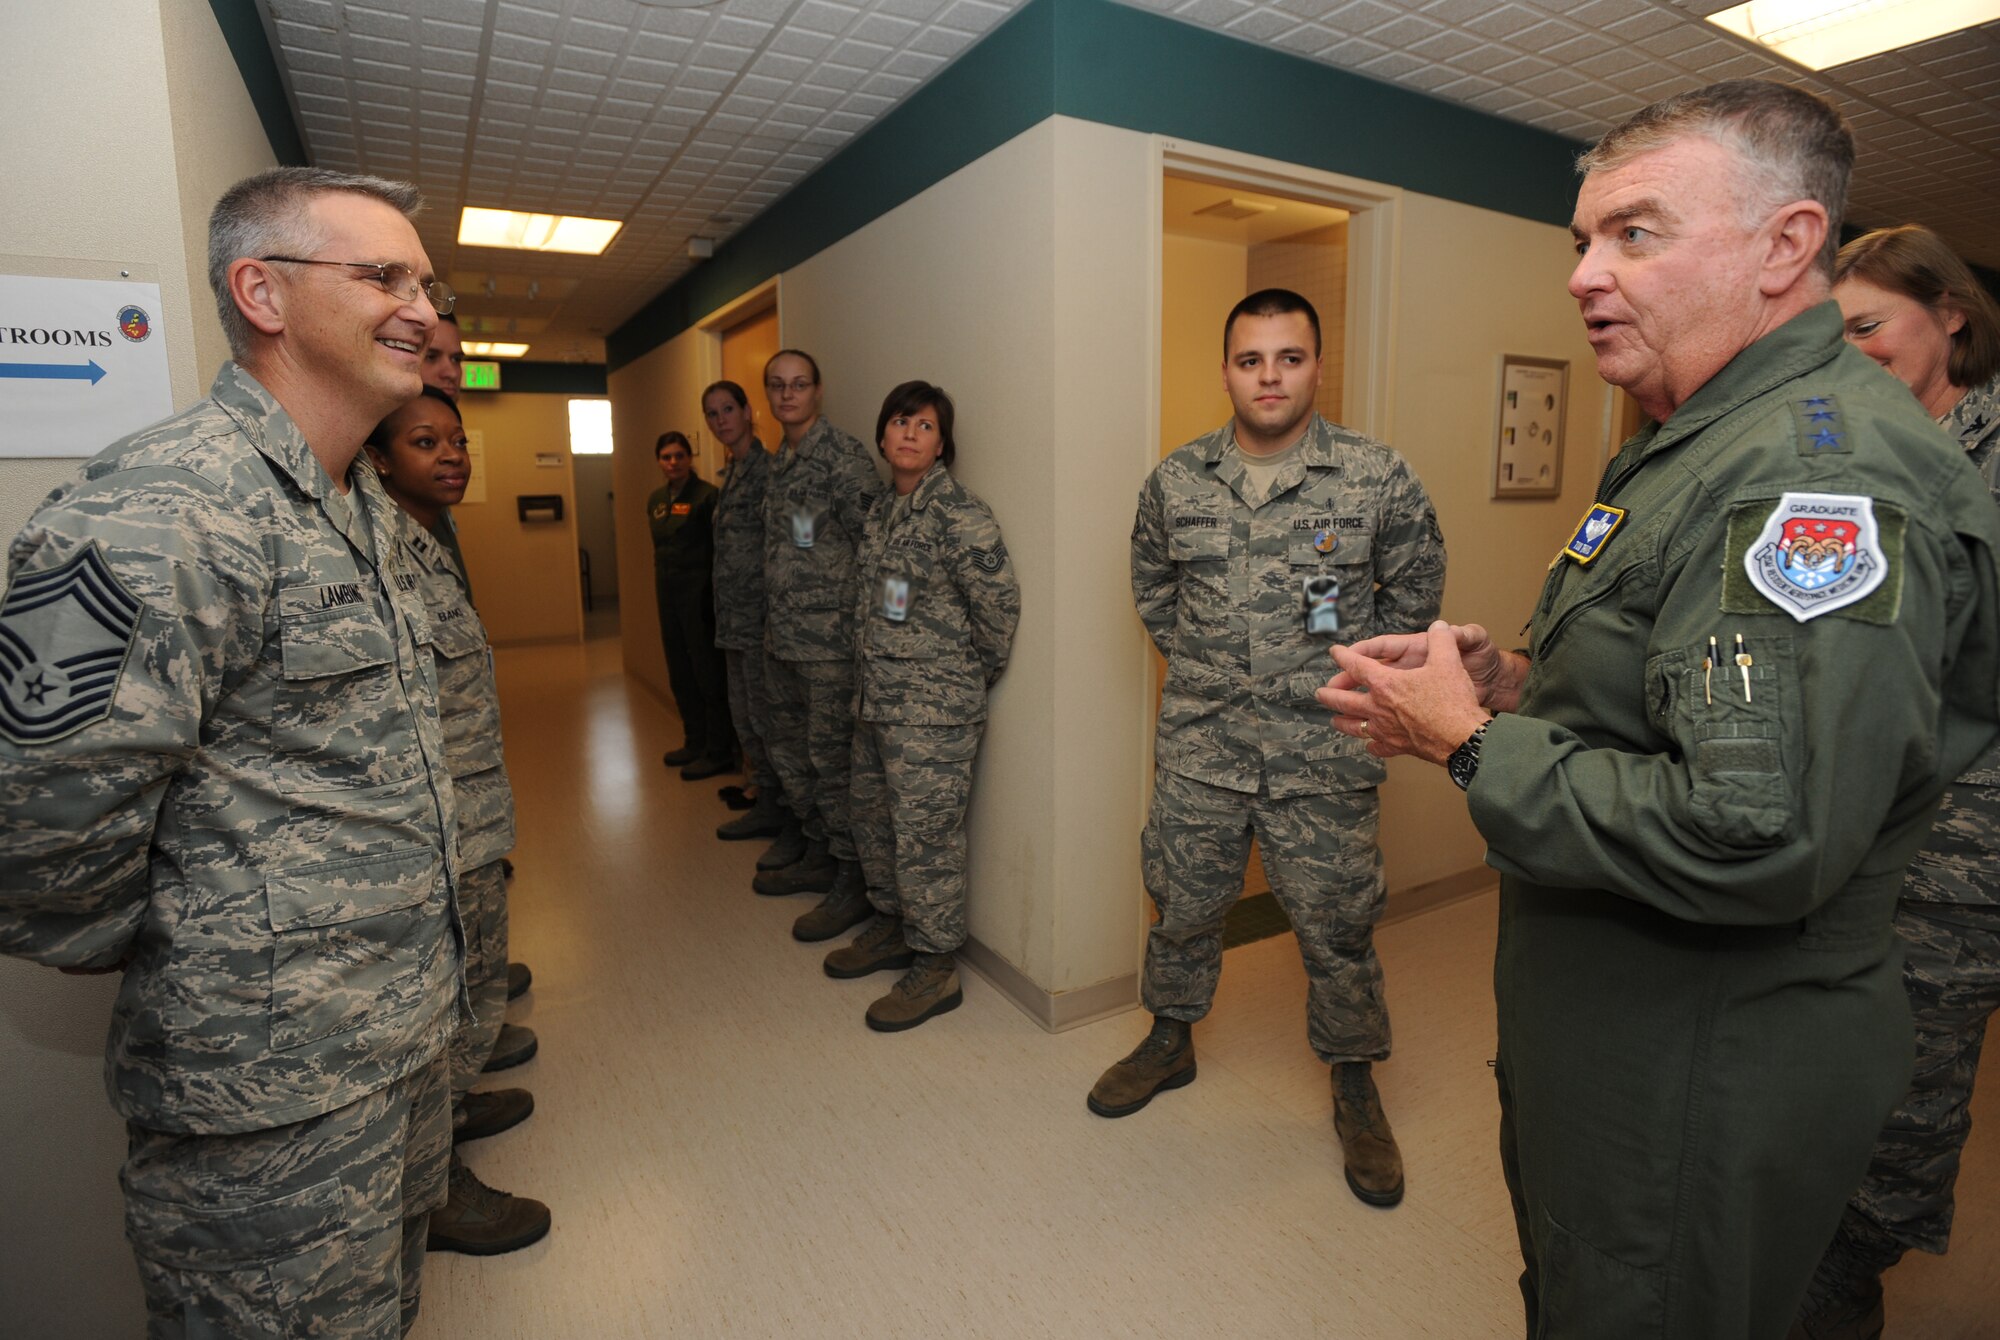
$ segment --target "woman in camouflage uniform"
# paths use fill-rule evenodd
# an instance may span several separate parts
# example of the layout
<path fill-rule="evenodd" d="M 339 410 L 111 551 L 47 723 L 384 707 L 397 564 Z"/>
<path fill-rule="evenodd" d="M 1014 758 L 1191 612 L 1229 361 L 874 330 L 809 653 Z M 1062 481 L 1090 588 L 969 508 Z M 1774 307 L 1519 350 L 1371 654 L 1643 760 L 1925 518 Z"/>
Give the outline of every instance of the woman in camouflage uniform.
<path fill-rule="evenodd" d="M 1883 1322 L 1881 1276 L 1909 1247 L 1942 1254 L 1948 1241 L 1959 1160 L 1970 1126 L 1969 1107 L 1986 1025 L 2000 1001 L 2000 745 L 1995 746 L 1949 788 L 1928 842 L 1911 863 L 1899 896 L 1896 925 L 1906 945 L 1904 980 L 1916 1028 L 1916 1059 L 1910 1088 L 1879 1134 L 1867 1177 L 1851 1201 L 1809 1289 L 1798 1332 L 1812 1339 L 1880 1335 Z M 1848 340 L 1906 384 L 2000 498 L 2000 310 L 1938 235 L 1916 224 L 1874 231 L 1842 247 L 1836 262 L 1835 298 L 1841 307 Z"/>
<path fill-rule="evenodd" d="M 427 386 L 418 397 L 384 420 L 366 442 L 369 457 L 399 510 L 394 547 L 400 561 L 392 579 L 421 593 L 429 620 L 446 762 L 455 798 L 459 863 L 457 898 L 465 945 L 465 979 L 472 1015 L 461 1020 L 448 1045 L 455 1143 L 497 1133 L 525 1119 L 533 1110 L 532 1096 L 522 1089 L 471 1092 L 499 1039 L 507 998 L 507 893 L 502 860 L 514 843 L 514 803 L 502 753 L 497 688 L 485 631 L 458 578 L 456 561 L 431 531 L 442 509 L 460 502 L 470 478 L 470 457 L 459 412 L 444 393 Z M 546 1235 L 552 1216 L 543 1202 L 491 1189 L 474 1176 L 453 1149 L 448 1202 L 430 1217 L 428 1249 L 487 1255 L 517 1250 Z"/>
<path fill-rule="evenodd" d="M 1019 587 L 991 509 L 952 477 L 954 404 L 941 388 L 914 380 L 891 390 L 877 418 L 878 449 L 889 462 L 894 489 L 872 511 L 857 565 L 857 722 L 853 755 L 851 823 L 874 914 L 853 942 L 827 956 L 825 971 L 835 978 L 853 978 L 891 967 L 908 969 L 887 995 L 868 1006 L 866 1023 L 880 1032 L 905 1030 L 962 1003 L 954 956 L 966 937 L 966 818 L 974 759 L 987 715 L 988 691 L 1006 664 L 1020 611 Z"/>

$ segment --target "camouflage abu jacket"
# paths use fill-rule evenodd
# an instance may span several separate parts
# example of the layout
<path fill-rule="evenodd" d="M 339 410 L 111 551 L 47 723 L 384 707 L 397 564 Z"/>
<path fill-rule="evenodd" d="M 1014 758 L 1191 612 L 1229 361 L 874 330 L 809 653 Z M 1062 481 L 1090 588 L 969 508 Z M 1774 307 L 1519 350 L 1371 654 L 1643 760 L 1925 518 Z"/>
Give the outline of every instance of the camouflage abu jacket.
<path fill-rule="evenodd" d="M 771 456 L 754 437 L 739 458 L 732 460 L 725 473 L 714 517 L 714 587 L 717 648 L 747 652 L 764 646 L 766 609 L 764 510 L 772 463 Z"/>
<path fill-rule="evenodd" d="M 1020 590 L 1000 530 L 989 508 L 939 463 L 933 466 L 908 496 L 886 494 L 871 513 L 858 564 L 857 600 L 859 719 L 917 725 L 969 724 L 987 719 L 987 691 L 1006 665 L 1020 612 Z"/>
<path fill-rule="evenodd" d="M 436 1055 L 453 1023 L 462 961 L 447 860 L 455 821 L 423 602 L 383 574 L 398 511 L 367 468 L 350 471 L 351 492 L 340 495 L 287 415 L 248 373 L 225 363 L 206 401 L 108 448 L 45 502 L 10 549 L 0 641 L 0 951 L 52 965 L 107 966 L 128 960 L 109 1031 L 107 1081 L 118 1114 L 151 1130 L 211 1133 L 269 1128 L 338 1108 L 409 1073 Z"/>
<path fill-rule="evenodd" d="M 403 561 L 396 580 L 404 590 L 414 590 L 423 600 L 433 634 L 430 646 L 436 673 L 443 738 L 456 809 L 459 869 L 473 870 L 501 859 L 513 849 L 515 838 L 513 798 L 503 756 L 498 689 L 486 631 L 457 576 L 456 560 L 445 544 L 407 513 L 396 507 L 396 537 Z"/>
<path fill-rule="evenodd" d="M 1284 463 L 1267 501 L 1254 509 L 1244 501 L 1245 472 L 1234 452 L 1233 423 L 1175 450 L 1152 472 L 1140 492 L 1132 539 L 1132 585 L 1138 613 L 1168 664 L 1156 740 L 1157 764 L 1180 776 L 1245 793 L 1266 787 L 1273 798 L 1361 789 L 1378 785 L 1386 771 L 1361 743 L 1332 730 L 1328 713 L 1312 696 L 1335 672 L 1327 649 L 1380 634 L 1422 629 L 1438 615 L 1446 555 L 1431 503 L 1420 482 L 1395 450 L 1314 416 L 1297 451 Z"/>
<path fill-rule="evenodd" d="M 853 654 L 852 595 L 855 577 L 855 552 L 870 510 L 884 488 L 863 443 L 819 418 L 797 446 L 782 444 L 770 466 L 764 512 L 764 570 L 767 600 L 766 647 L 778 659 L 797 662 L 849 660 Z"/>

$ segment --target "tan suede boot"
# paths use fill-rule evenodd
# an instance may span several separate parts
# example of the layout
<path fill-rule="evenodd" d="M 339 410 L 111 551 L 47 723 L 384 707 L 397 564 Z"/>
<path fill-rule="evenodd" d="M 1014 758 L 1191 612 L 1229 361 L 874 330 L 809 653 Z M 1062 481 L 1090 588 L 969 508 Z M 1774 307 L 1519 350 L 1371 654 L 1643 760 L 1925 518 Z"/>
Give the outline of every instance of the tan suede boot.
<path fill-rule="evenodd" d="M 1157 1016 L 1150 1032 L 1132 1052 L 1105 1071 L 1088 1095 L 1087 1106 L 1095 1114 L 1113 1119 L 1134 1113 L 1144 1107 L 1157 1092 L 1190 1084 L 1197 1074 L 1190 1023 Z"/>
<path fill-rule="evenodd" d="M 914 965 L 915 953 L 904 939 L 902 918 L 877 913 L 850 944 L 829 952 L 823 964 L 826 975 L 838 979 L 852 979 L 891 969 L 902 970 Z"/>
<path fill-rule="evenodd" d="M 1331 1068 L 1335 1128 L 1341 1142 L 1347 1183 L 1355 1196 L 1368 1204 L 1387 1207 L 1400 1203 L 1405 1191 L 1402 1157 L 1382 1107 L 1369 1062 L 1335 1063 Z"/>
<path fill-rule="evenodd" d="M 952 954 L 917 953 L 913 965 L 886 995 L 867 1007 L 865 1022 L 874 1031 L 892 1032 L 912 1028 L 939 1014 L 955 1009 L 962 1003 L 963 997 Z"/>

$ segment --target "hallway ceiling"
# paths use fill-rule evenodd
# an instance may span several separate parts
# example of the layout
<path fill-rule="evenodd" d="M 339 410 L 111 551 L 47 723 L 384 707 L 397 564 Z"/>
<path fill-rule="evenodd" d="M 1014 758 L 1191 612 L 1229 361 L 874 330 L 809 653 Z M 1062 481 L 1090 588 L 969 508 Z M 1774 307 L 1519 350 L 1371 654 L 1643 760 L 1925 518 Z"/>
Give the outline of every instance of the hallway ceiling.
<path fill-rule="evenodd" d="M 534 359 L 603 360 L 603 336 L 690 268 L 689 239 L 728 237 L 1018 8 L 1017 0 L 726 0 L 701 8 L 668 8 L 626 0 L 258 0 L 312 162 L 417 181 L 431 203 L 419 229 L 436 270 L 460 290 L 468 338 L 528 338 Z M 1729 0 L 1125 0 L 1138 7 L 1585 141 L 1653 99 L 1720 78 L 1769 75 L 1828 93 L 1852 119 L 1861 145 L 1850 214 L 1862 224 L 1927 221 L 1975 262 L 2000 267 L 2000 22 L 1812 75 L 1768 57 L 1701 20 Z M 619 218 L 627 228 L 601 258 L 461 248 L 454 238 L 464 204 Z"/>

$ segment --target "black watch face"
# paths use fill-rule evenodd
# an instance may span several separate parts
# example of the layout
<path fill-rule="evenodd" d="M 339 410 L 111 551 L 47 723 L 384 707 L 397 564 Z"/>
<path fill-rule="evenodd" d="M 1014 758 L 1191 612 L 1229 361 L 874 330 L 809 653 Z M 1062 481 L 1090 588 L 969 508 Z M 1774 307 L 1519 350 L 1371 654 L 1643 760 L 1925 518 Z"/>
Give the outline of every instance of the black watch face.
<path fill-rule="evenodd" d="M 1452 780 L 1463 790 L 1468 789 L 1477 769 L 1477 755 L 1466 747 L 1462 746 L 1447 759 L 1447 771 Z"/>

